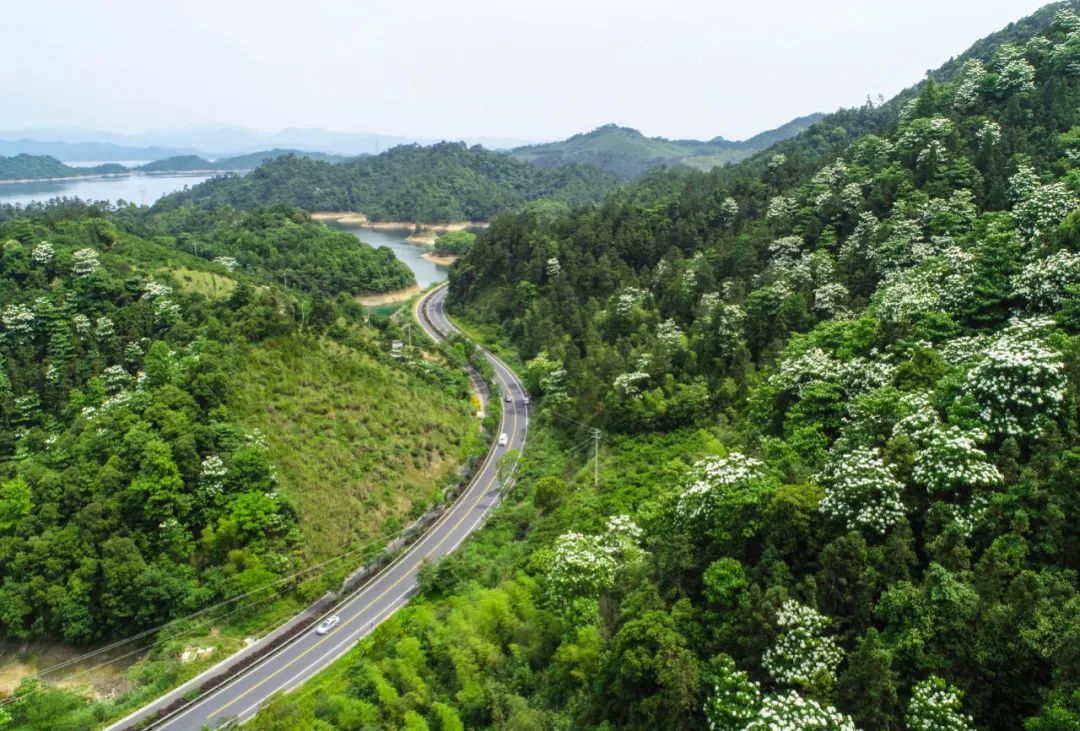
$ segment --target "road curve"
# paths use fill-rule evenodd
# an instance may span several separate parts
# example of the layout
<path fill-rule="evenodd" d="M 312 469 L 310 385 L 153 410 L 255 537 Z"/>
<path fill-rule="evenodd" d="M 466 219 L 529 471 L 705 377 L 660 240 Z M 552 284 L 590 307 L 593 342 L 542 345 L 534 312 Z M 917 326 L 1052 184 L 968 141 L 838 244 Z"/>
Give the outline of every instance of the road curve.
<path fill-rule="evenodd" d="M 416 589 L 418 570 L 425 559 L 434 560 L 451 552 L 481 524 L 499 500 L 498 459 L 510 448 L 522 450 L 526 442 L 528 414 L 522 383 L 506 365 L 486 351 L 481 351 L 493 365 L 498 388 L 512 400 L 504 401 L 500 432 L 508 435 L 508 446 L 498 446 L 498 438 L 466 490 L 428 532 L 369 582 L 326 614 L 340 616 L 340 623 L 326 635 L 317 635 L 312 627 L 227 682 L 146 728 L 174 731 L 193 731 L 207 724 L 213 727 L 230 719 L 246 721 L 256 714 L 261 704 L 276 693 L 292 691 L 352 648 L 356 643 L 407 602 Z M 430 336 L 438 340 L 456 330 L 445 314 L 445 285 L 426 294 L 417 304 L 414 315 Z M 124 720 L 130 723 L 147 716 L 168 700 L 168 695 Z"/>

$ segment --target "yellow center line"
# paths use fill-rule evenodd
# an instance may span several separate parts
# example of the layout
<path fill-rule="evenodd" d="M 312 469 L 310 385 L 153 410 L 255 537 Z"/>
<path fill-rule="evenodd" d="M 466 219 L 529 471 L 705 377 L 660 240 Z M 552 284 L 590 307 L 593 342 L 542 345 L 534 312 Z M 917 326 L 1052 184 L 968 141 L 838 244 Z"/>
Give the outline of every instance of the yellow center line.
<path fill-rule="evenodd" d="M 210 716 L 211 720 L 228 708 L 265 684 L 282 672 L 331 639 L 331 635 L 327 634 L 306 650 L 238 696 L 228 702 L 213 712 Z M 452 527 L 444 535 L 434 547 L 421 558 L 421 562 L 435 553 L 456 531 L 483 499 L 491 485 L 497 481 L 498 475 L 497 471 L 486 483 L 475 500 Z M 350 618 L 341 625 L 343 627 L 360 618 L 364 613 L 396 587 L 412 575 L 412 570 L 410 569 Z M 518 415 L 516 407 L 512 412 L 513 416 L 513 426 L 512 433 L 516 435 L 518 427 Z"/>

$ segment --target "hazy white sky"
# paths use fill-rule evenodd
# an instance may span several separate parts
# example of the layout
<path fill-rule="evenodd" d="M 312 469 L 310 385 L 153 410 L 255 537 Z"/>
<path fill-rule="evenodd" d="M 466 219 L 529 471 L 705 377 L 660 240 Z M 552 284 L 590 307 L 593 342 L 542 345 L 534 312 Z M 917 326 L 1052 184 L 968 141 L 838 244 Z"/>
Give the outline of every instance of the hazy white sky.
<path fill-rule="evenodd" d="M 891 96 L 983 36 L 1039 8 L 1042 0 L 664 0 L 656 3 L 633 0 L 309 0 L 182 0 L 38 0 L 3 3 L 0 51 L 0 127 L 69 124 L 124 132 L 196 124 L 233 124 L 269 131 L 293 125 L 424 137 L 505 136 L 539 140 L 560 138 L 610 121 L 633 126 L 652 136 L 740 139 L 804 113 L 860 104 L 868 94 Z"/>

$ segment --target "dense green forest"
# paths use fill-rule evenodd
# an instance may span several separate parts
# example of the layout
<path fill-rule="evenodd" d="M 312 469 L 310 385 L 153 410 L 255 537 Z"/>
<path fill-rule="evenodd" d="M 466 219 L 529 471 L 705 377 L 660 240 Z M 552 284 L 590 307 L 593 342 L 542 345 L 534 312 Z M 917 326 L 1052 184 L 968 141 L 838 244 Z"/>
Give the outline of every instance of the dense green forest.
<path fill-rule="evenodd" d="M 1058 3 L 992 37 L 889 104 L 830 115 L 805 133 L 737 166 L 704 174 L 656 173 L 595 205 L 571 211 L 545 204 L 496 219 L 451 271 L 452 307 L 476 327 L 509 335 L 540 408 L 515 494 L 474 542 L 425 572 L 422 595 L 311 687 L 273 701 L 252 728 L 563 729 L 1018 729 L 1060 731 L 1080 729 L 1080 424 L 1080 24 L 1075 3 Z M 575 423 L 604 429 L 598 489 L 581 447 L 591 444 Z"/>
<path fill-rule="evenodd" d="M 543 169 L 482 148 L 446 142 L 430 146 L 402 145 L 375 156 L 357 158 L 336 164 L 287 156 L 265 163 L 249 175 L 213 178 L 187 191 L 170 194 L 156 204 L 159 211 L 190 203 L 222 203 L 245 209 L 274 204 L 300 207 L 310 211 L 360 211 L 373 220 L 389 220 L 425 223 L 487 219 L 536 199 L 552 199 L 572 206 L 595 200 L 615 188 L 615 178 L 596 169 L 577 164 Z"/>
<path fill-rule="evenodd" d="M 518 147 L 508 152 L 512 157 L 546 167 L 550 167 L 576 163 L 588 165 L 604 170 L 622 179 L 636 178 L 652 168 L 677 165 L 706 170 L 718 165 L 740 161 L 780 141 L 797 136 L 824 115 L 810 114 L 793 120 L 775 129 L 760 133 L 744 141 L 731 141 L 719 136 L 708 141 L 680 140 L 646 137 L 637 130 L 612 124 L 602 126 L 590 132 L 579 134 L 562 141 Z"/>
<path fill-rule="evenodd" d="M 0 157 L 0 180 L 29 180 L 81 176 L 93 176 L 122 173 L 128 170 L 121 165 L 112 163 L 89 167 L 75 167 L 69 166 L 50 156 L 44 155 L 30 155 L 25 153 L 9 157 Z"/>

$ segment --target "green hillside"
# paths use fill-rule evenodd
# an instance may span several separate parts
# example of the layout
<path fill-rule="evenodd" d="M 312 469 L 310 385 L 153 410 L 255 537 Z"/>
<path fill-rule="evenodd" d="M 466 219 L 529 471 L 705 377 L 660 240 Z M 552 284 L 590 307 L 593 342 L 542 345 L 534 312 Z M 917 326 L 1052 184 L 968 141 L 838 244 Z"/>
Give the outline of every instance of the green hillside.
<path fill-rule="evenodd" d="M 307 159 L 334 163 L 346 160 L 343 156 L 289 149 L 275 149 L 219 159 L 211 161 L 196 155 L 177 156 L 158 160 L 136 168 L 139 172 L 154 172 L 227 171 L 243 171 L 252 170 L 267 161 L 289 155 Z"/>
<path fill-rule="evenodd" d="M 794 136 L 807 128 L 824 115 L 814 114 L 794 120 L 776 129 L 761 133 L 745 141 L 735 142 L 718 137 L 706 142 L 690 140 L 672 140 L 656 137 L 647 137 L 635 129 L 608 124 L 590 132 L 576 135 L 564 141 L 513 148 L 508 154 L 517 159 L 547 167 L 577 163 L 596 167 L 624 179 L 634 178 L 655 167 L 680 165 L 703 169 L 741 160 L 777 141 Z"/>
<path fill-rule="evenodd" d="M 250 591 L 244 611 L 211 612 L 205 624 L 169 625 L 155 647 L 153 633 L 124 648 L 126 660 L 112 674 L 123 682 L 99 697 L 88 684 L 40 692 L 33 681 L 24 682 L 8 728 L 89 729 L 195 669 L 180 656 L 189 642 L 215 651 L 203 663 L 236 649 L 251 630 L 281 618 L 331 585 L 442 495 L 463 461 L 481 449 L 466 377 L 458 362 L 436 352 L 395 359 L 389 343 L 405 336 L 397 323 L 363 311 L 352 295 L 412 283 L 412 273 L 385 250 L 378 251 L 292 211 L 209 209 L 162 217 L 137 206 L 111 210 L 64 202 L 23 211 L 0 206 L 0 451 L 0 635 L 16 668 L 33 667 L 36 658 L 18 654 L 37 643 L 87 649 L 129 636 Z M 315 572 L 301 582 L 265 589 L 280 577 L 343 555 L 351 558 Z M 125 679 L 122 668 L 138 660 Z"/>
<path fill-rule="evenodd" d="M 496 219 L 451 270 L 451 307 L 480 330 L 505 334 L 537 404 L 522 474 L 511 499 L 466 550 L 425 572 L 424 594 L 308 688 L 272 701 L 251 728 L 799 729 L 1060 731 L 1080 728 L 1080 208 L 1080 22 L 1075 3 L 1058 3 L 997 34 L 886 105 L 840 112 L 741 164 L 707 173 L 655 173 L 590 207 L 563 212 L 540 206 Z M 595 486 L 589 426 L 603 431 Z"/>
<path fill-rule="evenodd" d="M 34 180 L 50 178 L 85 176 L 92 176 L 125 172 L 126 168 L 120 165 L 111 163 L 92 167 L 71 167 L 50 156 L 44 155 L 30 155 L 25 153 L 9 157 L 0 157 L 0 180 Z"/>
<path fill-rule="evenodd" d="M 297 206 L 310 211 L 360 211 L 373 220 L 415 221 L 423 223 L 486 219 L 540 198 L 576 205 L 595 200 L 615 187 L 615 179 L 598 170 L 577 164 L 543 169 L 482 148 L 446 142 L 430 146 L 402 145 L 375 156 L 360 157 L 336 164 L 290 156 L 268 161 L 248 175 L 214 178 L 186 191 L 164 197 L 154 208 L 165 210 L 191 202 L 225 203 L 243 209 L 275 204 Z"/>

